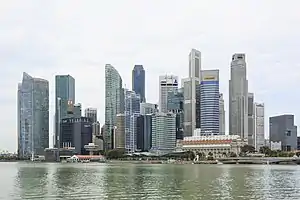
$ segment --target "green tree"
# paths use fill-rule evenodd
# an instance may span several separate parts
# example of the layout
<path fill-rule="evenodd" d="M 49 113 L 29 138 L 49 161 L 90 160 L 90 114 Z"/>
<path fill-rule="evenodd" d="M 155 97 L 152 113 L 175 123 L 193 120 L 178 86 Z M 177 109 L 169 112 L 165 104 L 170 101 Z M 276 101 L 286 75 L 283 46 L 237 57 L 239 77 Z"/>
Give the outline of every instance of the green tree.
<path fill-rule="evenodd" d="M 125 152 L 124 149 L 111 149 L 113 150 L 108 150 L 105 154 L 108 159 L 116 159 L 121 158 L 123 157 Z"/>
<path fill-rule="evenodd" d="M 230 152 L 229 155 L 229 157 L 237 157 L 237 154 L 233 152 Z"/>
<path fill-rule="evenodd" d="M 254 147 L 251 145 L 245 145 L 241 148 L 241 152 L 244 153 L 255 153 L 255 147 Z"/>
<path fill-rule="evenodd" d="M 272 154 L 272 150 L 267 146 L 262 146 L 261 148 L 260 146 L 259 152 L 266 155 L 270 156 Z"/>

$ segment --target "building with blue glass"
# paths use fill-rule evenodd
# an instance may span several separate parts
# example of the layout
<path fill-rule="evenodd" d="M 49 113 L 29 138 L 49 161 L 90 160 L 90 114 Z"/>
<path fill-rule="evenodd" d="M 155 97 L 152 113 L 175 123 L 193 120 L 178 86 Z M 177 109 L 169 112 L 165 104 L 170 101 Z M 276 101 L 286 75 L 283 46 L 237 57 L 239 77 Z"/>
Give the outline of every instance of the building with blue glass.
<path fill-rule="evenodd" d="M 132 91 L 136 92 L 135 93 L 140 95 L 140 101 L 142 102 L 146 102 L 145 93 L 145 71 L 143 67 L 143 65 L 135 65 L 133 70 L 132 71 Z"/>
<path fill-rule="evenodd" d="M 220 119 L 219 110 L 219 70 L 202 70 L 201 72 L 200 95 L 200 122 L 201 134 L 212 134 L 214 135 L 219 134 L 219 117 Z"/>

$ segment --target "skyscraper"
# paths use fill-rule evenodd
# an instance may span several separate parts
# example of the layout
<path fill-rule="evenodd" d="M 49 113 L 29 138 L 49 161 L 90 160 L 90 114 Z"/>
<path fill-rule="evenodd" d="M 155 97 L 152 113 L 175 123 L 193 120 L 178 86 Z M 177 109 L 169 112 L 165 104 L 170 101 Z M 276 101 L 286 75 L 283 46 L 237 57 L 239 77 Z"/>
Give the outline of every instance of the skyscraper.
<path fill-rule="evenodd" d="M 18 84 L 18 112 L 17 110 L 18 116 L 18 156 L 21 158 L 29 158 L 33 154 L 37 154 L 41 155 L 44 153 L 44 149 L 49 147 L 49 84 L 47 80 L 32 77 L 24 72 L 23 77 L 22 83 Z"/>
<path fill-rule="evenodd" d="M 55 143 L 55 147 L 59 147 L 58 139 L 59 131 L 59 123 L 60 125 L 59 119 L 61 120 L 62 119 L 70 116 L 70 108 L 72 108 L 75 103 L 75 79 L 70 75 L 57 75 L 55 78 L 55 122 L 56 126 L 55 131 L 56 138 Z"/>
<path fill-rule="evenodd" d="M 115 143 L 115 148 L 121 149 L 125 149 L 125 114 L 121 113 L 119 114 L 117 114 L 116 119 L 116 126 Z"/>
<path fill-rule="evenodd" d="M 86 108 L 85 111 L 85 117 L 86 117 L 90 118 L 93 123 L 96 122 L 97 122 L 97 109 L 95 108 Z"/>
<path fill-rule="evenodd" d="M 200 121 L 201 133 L 207 134 L 211 134 L 215 135 L 219 134 L 219 108 L 220 110 L 219 101 L 219 70 L 202 70 L 201 73 L 200 94 Z"/>
<path fill-rule="evenodd" d="M 252 93 L 248 93 L 248 144 L 252 146 L 255 146 L 255 134 L 254 136 L 255 130 L 255 118 L 254 114 L 255 110 L 254 105 L 254 94 Z"/>
<path fill-rule="evenodd" d="M 140 103 L 140 114 L 142 115 L 151 114 L 157 112 L 157 104 L 147 103 Z"/>
<path fill-rule="evenodd" d="M 195 49 L 192 49 L 189 55 L 189 78 L 185 79 L 183 79 L 182 83 L 184 90 L 184 130 L 185 136 L 192 136 L 194 131 L 196 127 L 196 88 L 200 81 L 201 71 L 201 52 Z"/>
<path fill-rule="evenodd" d="M 143 67 L 143 65 L 135 65 L 133 70 L 132 71 L 132 90 L 139 94 L 141 98 L 141 102 L 146 102 L 145 93 L 145 71 Z"/>
<path fill-rule="evenodd" d="M 172 92 L 178 89 L 178 77 L 176 76 L 170 75 L 166 75 L 164 76 L 159 76 L 159 108 L 160 112 L 167 112 L 167 101 L 168 93 L 171 92 Z"/>
<path fill-rule="evenodd" d="M 220 106 L 219 110 L 220 108 L 219 112 L 220 116 L 219 119 L 220 123 L 219 128 L 220 131 L 219 132 L 220 135 L 225 135 L 225 129 L 226 131 L 225 127 L 226 129 L 225 124 L 225 107 L 223 95 L 224 94 L 220 93 L 219 102 Z"/>
<path fill-rule="evenodd" d="M 141 115 L 137 117 L 137 149 L 140 151 L 148 151 L 151 149 L 152 139 L 152 115 L 154 114 L 148 114 L 144 115 Z"/>
<path fill-rule="evenodd" d="M 262 146 L 263 148 L 265 141 L 265 136 L 264 138 L 265 133 L 264 118 L 264 104 L 262 103 L 255 103 L 254 106 L 254 126 L 255 124 L 254 133 L 254 146 L 257 152 L 258 151 L 259 151 Z"/>
<path fill-rule="evenodd" d="M 238 135 L 244 139 L 248 139 L 248 84 L 246 68 L 245 54 L 235 54 L 232 56 L 231 67 L 231 78 L 229 81 L 229 134 L 234 135 Z"/>
<path fill-rule="evenodd" d="M 105 150 L 113 149 L 112 148 L 112 132 L 116 123 L 116 115 L 123 112 L 124 110 L 124 92 L 122 88 L 122 79 L 120 75 L 116 69 L 111 65 L 106 63 L 105 68 L 105 119 L 104 142 L 104 146 Z"/>

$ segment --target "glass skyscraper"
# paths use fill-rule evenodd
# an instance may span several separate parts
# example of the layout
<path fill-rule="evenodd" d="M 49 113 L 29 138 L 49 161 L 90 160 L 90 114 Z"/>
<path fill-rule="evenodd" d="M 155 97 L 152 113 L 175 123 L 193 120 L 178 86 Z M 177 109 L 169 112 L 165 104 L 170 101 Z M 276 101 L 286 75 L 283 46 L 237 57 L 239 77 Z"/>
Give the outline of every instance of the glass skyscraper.
<path fill-rule="evenodd" d="M 141 98 L 141 102 L 146 102 L 145 95 L 145 71 L 143 67 L 143 65 L 135 65 L 133 70 L 132 71 L 132 90 L 138 94 L 139 94 Z"/>
<path fill-rule="evenodd" d="M 200 120 L 201 134 L 206 134 L 210 135 L 212 134 L 214 135 L 219 134 L 219 79 L 219 70 L 202 70 L 201 73 L 200 96 Z"/>
<path fill-rule="evenodd" d="M 32 77 L 24 72 L 23 77 L 22 83 L 18 84 L 18 107 L 17 111 L 18 115 L 18 156 L 21 158 L 27 158 L 37 154 L 41 155 L 44 153 L 44 149 L 49 147 L 49 84 L 47 80 Z"/>
<path fill-rule="evenodd" d="M 75 79 L 70 75 L 56 75 L 55 80 L 55 122 L 56 126 L 55 131 L 56 138 L 54 147 L 58 147 L 58 141 L 59 123 L 60 125 L 59 118 L 61 121 L 61 119 L 69 117 L 71 113 L 69 112 L 72 111 L 73 113 L 73 106 L 75 103 Z"/>
<path fill-rule="evenodd" d="M 104 144 L 104 149 L 107 150 L 112 149 L 113 145 L 112 141 L 113 131 L 115 130 L 116 122 L 116 115 L 124 112 L 124 91 L 122 87 L 122 79 L 120 75 L 116 69 L 111 65 L 106 63 L 105 68 L 105 117 Z"/>

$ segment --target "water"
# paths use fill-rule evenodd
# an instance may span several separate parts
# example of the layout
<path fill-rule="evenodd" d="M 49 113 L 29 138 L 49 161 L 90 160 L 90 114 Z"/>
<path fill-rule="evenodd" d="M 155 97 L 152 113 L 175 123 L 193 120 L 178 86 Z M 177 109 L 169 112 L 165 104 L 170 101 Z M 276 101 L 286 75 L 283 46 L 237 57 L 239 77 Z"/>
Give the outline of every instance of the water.
<path fill-rule="evenodd" d="M 0 199 L 8 200 L 17 199 L 42 199 L 46 200 L 55 199 L 70 199 L 74 200 L 87 199 L 95 199 L 99 200 L 110 199 L 189 199 L 218 200 L 235 199 L 239 200 L 248 199 L 262 200 L 286 199 L 291 200 L 295 199 L 300 200 L 300 166 L 237 165 L 160 165 L 126 164 L 124 163 L 111 165 L 105 164 L 64 164 L 22 163 L 0 163 L 1 180 L 0 185 L 1 190 L 0 195 Z"/>

